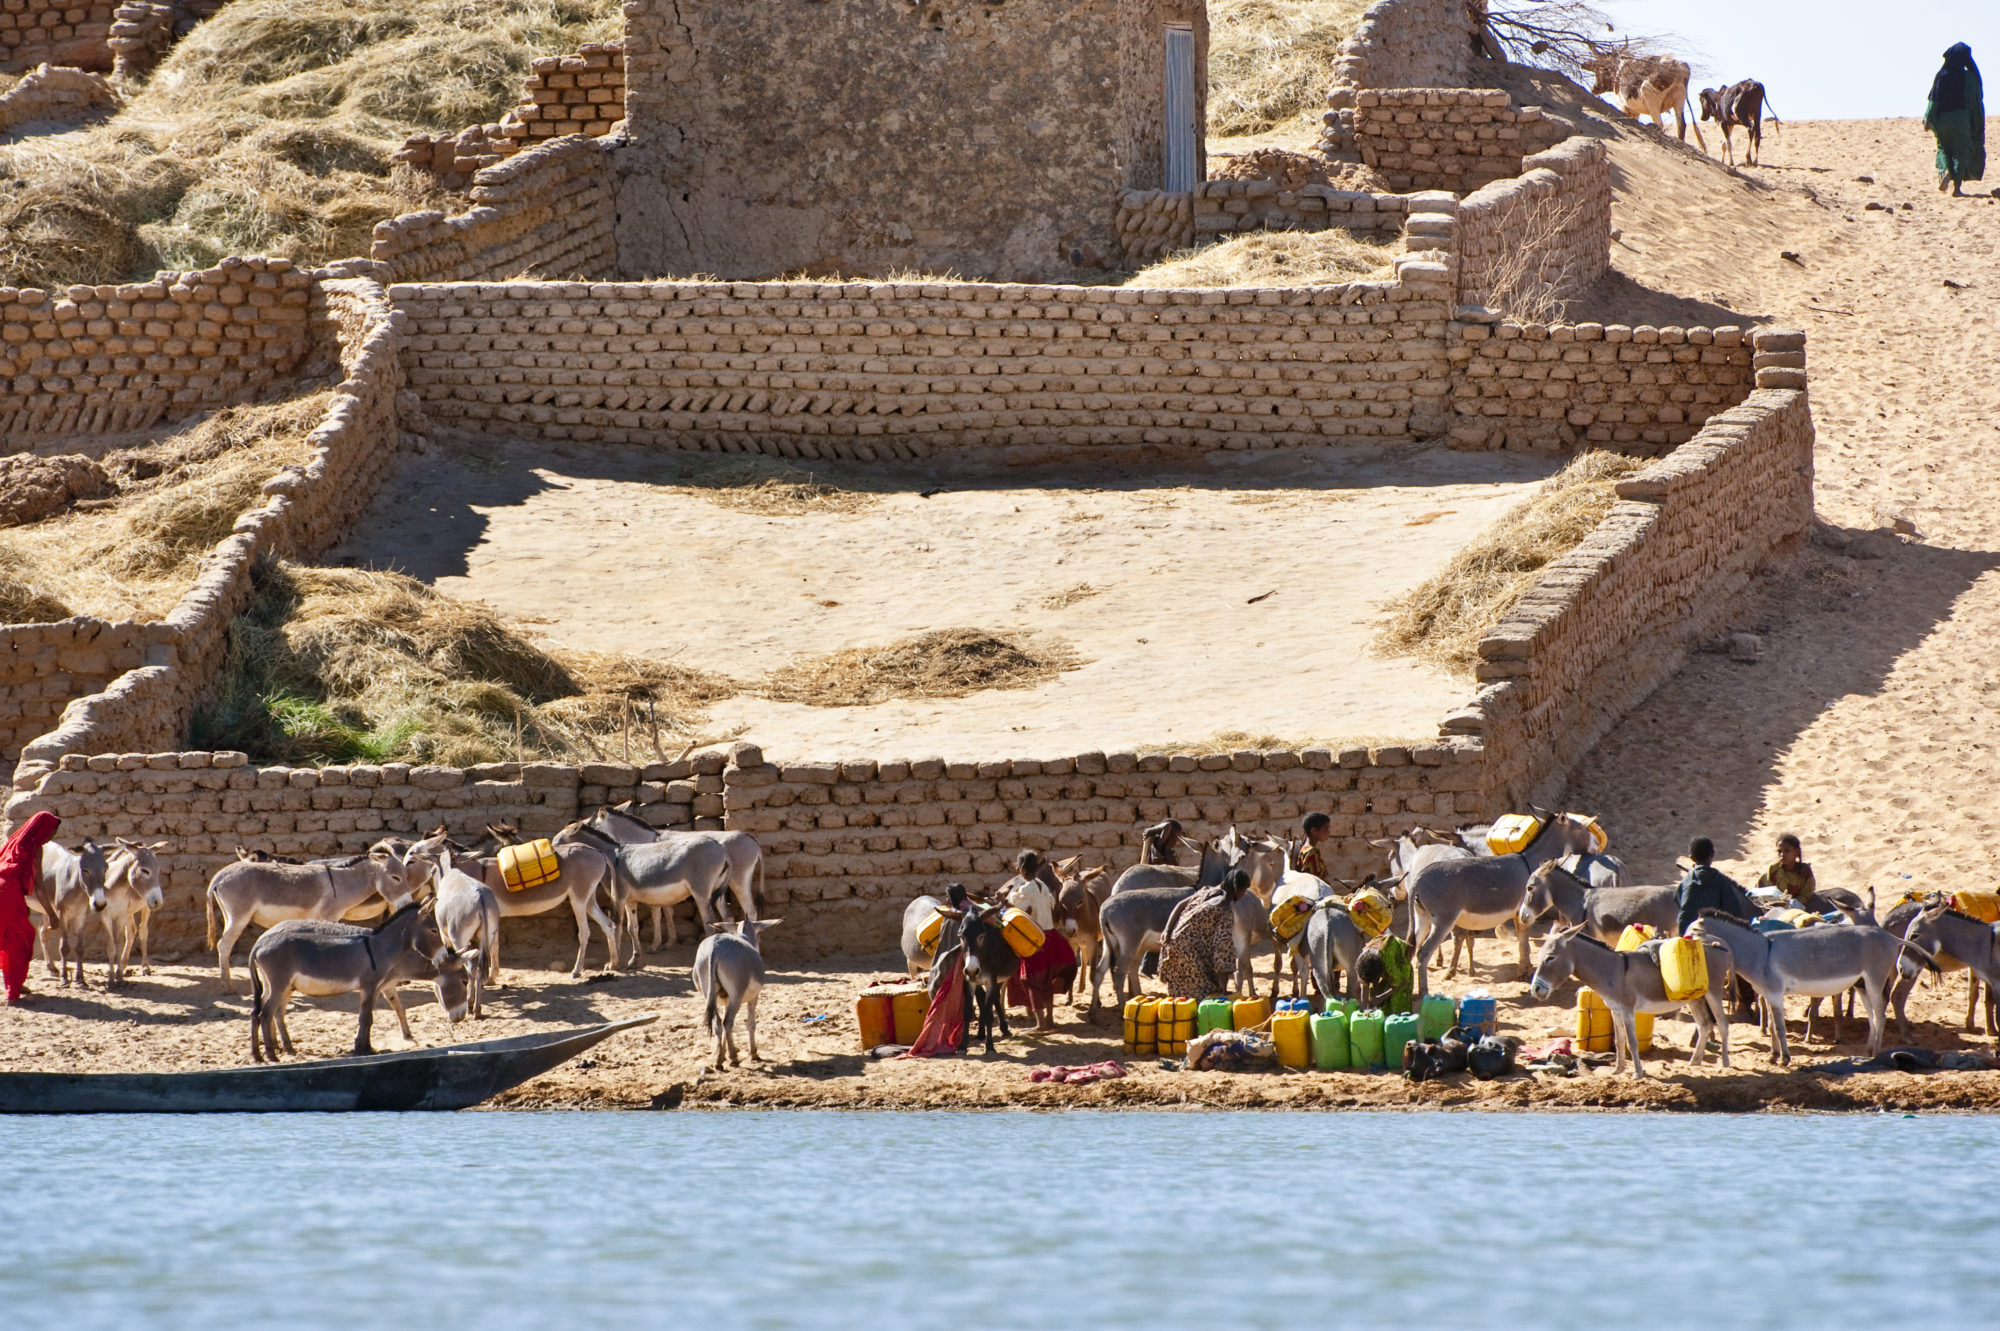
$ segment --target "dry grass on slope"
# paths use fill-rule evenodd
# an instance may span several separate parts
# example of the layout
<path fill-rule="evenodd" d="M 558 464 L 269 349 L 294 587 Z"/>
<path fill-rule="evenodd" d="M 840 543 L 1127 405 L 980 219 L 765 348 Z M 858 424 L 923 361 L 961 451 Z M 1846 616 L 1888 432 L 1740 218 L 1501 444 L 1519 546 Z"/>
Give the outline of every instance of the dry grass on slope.
<path fill-rule="evenodd" d="M 227 408 L 153 443 L 110 453 L 102 461 L 120 493 L 59 517 L 0 532 L 0 623 L 44 622 L 82 613 L 108 618 L 163 618 L 192 584 L 199 559 L 230 532 L 239 515 L 263 503 L 262 486 L 285 466 L 306 463 L 312 451 L 306 437 L 324 418 L 333 394 L 325 389 L 269 405 Z"/>
<path fill-rule="evenodd" d="M 1468 674 L 1477 662 L 1478 639 L 1524 595 L 1543 568 L 1581 543 L 1614 505 L 1616 482 L 1645 466 L 1645 461 L 1610 452 L 1583 453 L 1460 551 L 1441 572 L 1388 604 L 1389 618 L 1377 636 L 1377 648 L 1392 654 L 1414 656 Z"/>
<path fill-rule="evenodd" d="M 260 761 L 302 764 L 395 760 L 459 765 L 524 758 L 644 760 L 689 736 L 706 703 L 737 692 L 734 683 L 672 663 L 608 654 L 546 651 L 512 632 L 487 607 L 455 600 L 414 579 L 392 573 L 279 564 L 260 570 L 252 604 L 233 625 L 220 697 L 195 720 L 195 741 L 202 747 L 241 749 Z"/>
<path fill-rule="evenodd" d="M 0 285 L 53 287 L 145 277 L 157 269 L 199 269 L 228 254 L 273 254 L 313 263 L 367 253 L 374 222 L 441 201 L 426 176 L 391 167 L 390 157 L 410 135 L 492 120 L 517 101 L 530 59 L 620 35 L 619 7 L 610 0 L 516 0 L 480 6 L 457 0 L 234 0 L 180 41 L 122 112 L 100 125 L 0 148 Z"/>
<path fill-rule="evenodd" d="M 1391 273 L 1397 248 L 1360 239 L 1344 229 L 1319 232 L 1263 232 L 1246 234 L 1206 247 L 1179 252 L 1134 274 L 1124 285 L 1145 288 L 1287 287 L 1338 284 Z"/>
<path fill-rule="evenodd" d="M 1210 0 L 1209 92 L 1206 129 L 1213 136 L 1249 135 L 1294 127 L 1317 136 L 1334 57 L 1359 20 L 1370 0 Z"/>

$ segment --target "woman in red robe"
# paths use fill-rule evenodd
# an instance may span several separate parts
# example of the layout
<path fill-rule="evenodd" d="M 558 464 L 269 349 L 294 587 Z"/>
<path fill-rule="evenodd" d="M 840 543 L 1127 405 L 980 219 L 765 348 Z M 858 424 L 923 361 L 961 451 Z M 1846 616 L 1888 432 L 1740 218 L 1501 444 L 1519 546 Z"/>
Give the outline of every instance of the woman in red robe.
<path fill-rule="evenodd" d="M 5 1002 L 11 1006 L 20 1000 L 33 953 L 35 933 L 27 908 L 27 899 L 34 891 L 42 847 L 54 836 L 60 820 L 50 811 L 37 812 L 0 847 L 0 978 L 4 978 Z"/>

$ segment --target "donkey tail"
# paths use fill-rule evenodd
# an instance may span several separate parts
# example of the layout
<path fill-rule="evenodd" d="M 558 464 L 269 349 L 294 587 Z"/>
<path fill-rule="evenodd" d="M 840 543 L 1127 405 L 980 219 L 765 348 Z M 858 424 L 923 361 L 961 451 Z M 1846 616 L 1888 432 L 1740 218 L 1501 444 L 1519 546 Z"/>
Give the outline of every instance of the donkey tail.
<path fill-rule="evenodd" d="M 207 947 L 212 950 L 217 944 L 218 940 L 216 918 L 216 904 L 212 884 L 204 891 L 207 932 Z"/>
<path fill-rule="evenodd" d="M 707 957 L 697 959 L 694 977 L 704 996 L 703 1030 L 712 1035 L 715 1031 L 718 1019 L 717 1002 L 719 986 L 715 982 L 713 954 Z M 703 972 L 705 962 L 707 970 L 706 977 Z"/>

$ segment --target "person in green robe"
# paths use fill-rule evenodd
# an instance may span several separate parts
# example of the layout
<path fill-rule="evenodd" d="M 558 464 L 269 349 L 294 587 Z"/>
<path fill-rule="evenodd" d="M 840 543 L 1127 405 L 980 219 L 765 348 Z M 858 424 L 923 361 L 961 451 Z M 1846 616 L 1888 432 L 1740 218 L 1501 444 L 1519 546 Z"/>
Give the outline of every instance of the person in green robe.
<path fill-rule="evenodd" d="M 1944 63 L 1933 83 L 1923 123 L 1933 134 L 1938 145 L 1936 159 L 1941 193 L 1949 187 L 1953 195 L 1963 197 L 1962 183 L 1983 178 L 1985 163 L 1985 120 L 1981 77 L 1966 43 L 1953 45 L 1945 54 Z"/>

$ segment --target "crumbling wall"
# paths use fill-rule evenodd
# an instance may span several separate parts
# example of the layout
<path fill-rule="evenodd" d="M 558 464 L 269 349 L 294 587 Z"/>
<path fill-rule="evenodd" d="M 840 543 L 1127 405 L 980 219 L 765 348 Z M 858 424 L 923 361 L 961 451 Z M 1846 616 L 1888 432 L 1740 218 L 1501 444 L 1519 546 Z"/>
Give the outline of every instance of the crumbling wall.
<path fill-rule="evenodd" d="M 311 344 L 308 316 L 310 277 L 283 258 L 229 258 L 202 272 L 160 273 L 149 283 L 70 287 L 61 295 L 34 288 L 0 288 L 0 450 L 20 449 L 36 439 L 71 434 L 103 434 L 137 429 L 239 401 L 295 369 Z"/>
<path fill-rule="evenodd" d="M 95 112 L 115 110 L 120 103 L 116 93 L 101 74 L 72 67 L 58 67 L 42 64 L 30 71 L 12 88 L 0 95 L 0 132 L 31 121 L 80 122 Z"/>
<path fill-rule="evenodd" d="M 81 616 L 52 623 L 0 625 L 0 763 L 10 764 L 18 758 L 23 744 L 52 729 L 70 699 L 101 691 L 120 675 L 149 663 L 165 664 L 174 638 L 165 625 L 103 620 Z"/>
<path fill-rule="evenodd" d="M 376 224 L 369 255 L 404 281 L 506 280 L 510 278 L 599 276 L 611 272 L 615 257 L 613 177 L 602 142 L 589 136 L 575 135 L 551 141 L 476 172 L 469 195 L 475 207 L 450 217 L 437 209 L 408 214 Z"/>
<path fill-rule="evenodd" d="M 108 42 L 117 0 L 91 0 L 81 4 L 68 0 L 9 0 L 0 6 L 0 73 L 19 73 L 43 63 L 110 73 L 114 60 Z"/>
<path fill-rule="evenodd" d="M 431 418 L 450 427 L 525 436 L 812 457 L 909 458 L 972 448 L 1022 462 L 1063 450 L 1221 450 L 1406 437 L 1443 428 L 1448 379 L 1444 348 L 1452 280 L 1447 266 L 1410 254 L 1395 281 L 1295 289 L 1180 291 L 945 283 L 398 284 L 391 294 L 405 316 L 409 384 Z"/>
<path fill-rule="evenodd" d="M 625 64 L 622 42 L 585 44 L 573 55 L 535 59 L 524 85 L 522 103 L 504 114 L 499 122 L 471 126 L 452 135 L 417 135 L 409 138 L 393 160 L 433 174 L 449 189 L 466 188 L 478 172 L 549 139 L 572 136 L 603 137 L 624 119 Z"/>
<path fill-rule="evenodd" d="M 1458 211 L 1459 300 L 1464 304 L 1486 305 L 1523 318 L 1545 318 L 1581 295 L 1610 269 L 1612 185 L 1609 151 L 1601 141 L 1578 135 L 1548 151 L 1524 159 L 1522 176 L 1486 185 L 1461 201 Z"/>
<path fill-rule="evenodd" d="M 431 209 L 377 222 L 368 258 L 388 266 L 401 282 L 499 282 L 508 278 L 571 278 L 609 274 L 616 251 L 612 237 L 612 173 L 602 143 L 574 133 L 479 171 L 472 179 L 472 209 L 450 216 Z"/>

